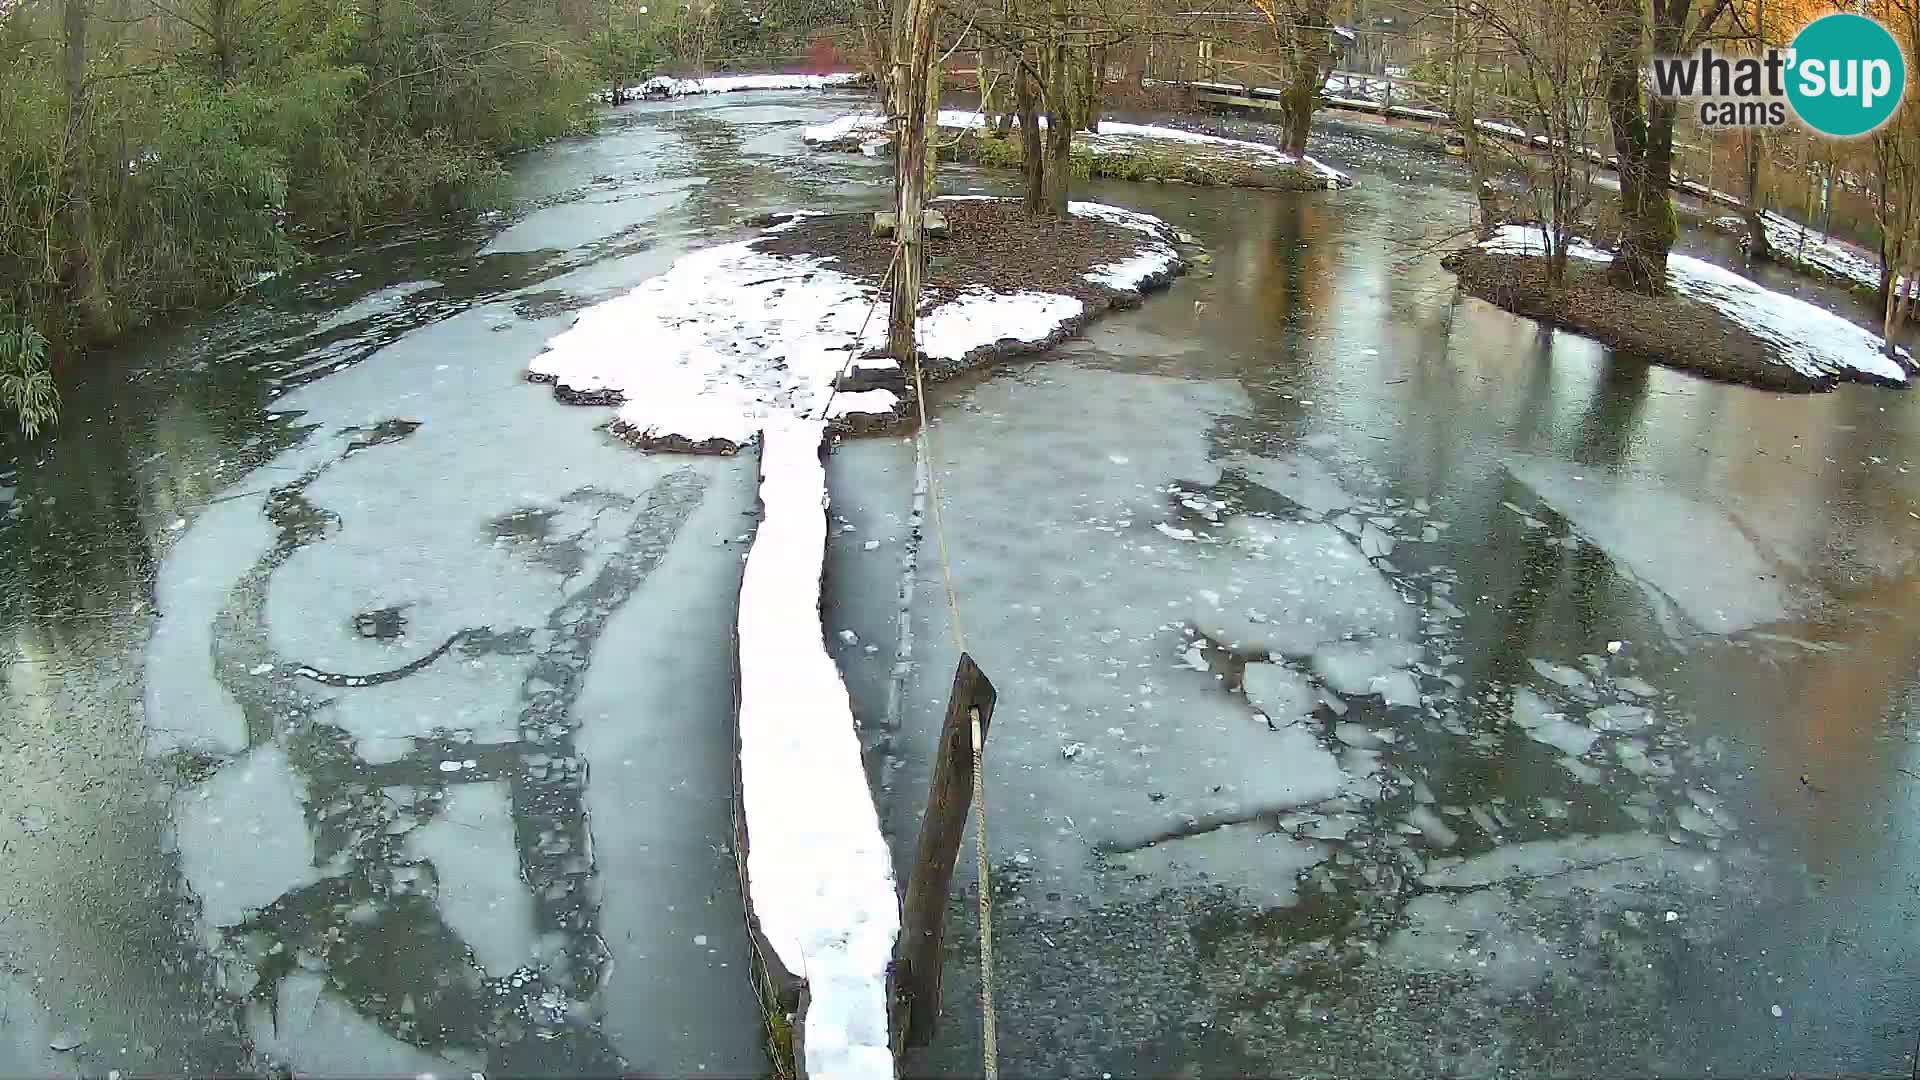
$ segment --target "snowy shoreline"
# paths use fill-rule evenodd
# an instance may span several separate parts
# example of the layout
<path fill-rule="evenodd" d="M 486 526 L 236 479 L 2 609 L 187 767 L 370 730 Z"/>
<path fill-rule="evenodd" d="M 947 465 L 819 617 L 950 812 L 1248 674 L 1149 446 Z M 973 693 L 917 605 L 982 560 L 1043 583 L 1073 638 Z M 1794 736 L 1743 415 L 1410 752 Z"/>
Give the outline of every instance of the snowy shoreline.
<path fill-rule="evenodd" d="M 1318 180 L 1312 186 L 1338 187 L 1352 183 L 1350 177 L 1314 158 L 1290 155 L 1271 145 L 1157 125 L 1144 125 L 1105 120 L 1098 123 L 1098 132 L 1074 132 L 1074 148 L 1098 159 L 1119 157 L 1145 150 L 1207 150 L 1233 163 L 1259 168 L 1299 171 Z M 858 112 L 803 129 L 803 141 L 815 147 L 857 150 L 868 156 L 878 156 L 891 144 L 891 134 L 885 117 L 869 112 Z M 936 122 L 941 129 L 974 133 L 988 128 L 987 117 L 982 112 L 959 109 L 941 109 Z M 1042 128 L 1046 126 L 1046 117 L 1039 117 Z"/>
<path fill-rule="evenodd" d="M 603 93 L 603 99 L 615 104 L 652 99 L 669 99 L 689 96 L 752 90 L 847 89 L 869 84 L 872 77 L 860 71 L 822 74 L 763 74 L 677 78 L 670 76 L 657 76 L 639 83 Z"/>
<path fill-rule="evenodd" d="M 885 345 L 884 295 L 873 284 L 843 271 L 832 256 L 780 255 L 761 250 L 756 243 L 822 216 L 801 214 L 763 230 L 757 238 L 695 251 L 626 295 L 588 308 L 529 365 L 528 380 L 552 384 L 557 397 L 569 403 L 618 406 L 612 430 L 642 448 L 730 454 L 753 440 L 769 416 L 786 415 L 826 421 L 836 432 L 888 430 L 906 417 L 905 373 L 893 359 L 866 355 Z M 975 286 L 922 310 L 917 341 L 936 380 L 992 359 L 1046 349 L 1072 335 L 1099 313 L 1163 285 L 1183 269 L 1171 228 L 1157 218 L 1102 204 L 1074 202 L 1073 214 L 1118 226 L 1139 237 L 1130 258 L 1088 268 L 1081 280 L 1105 292 L 1106 300 L 1028 289 L 997 291 Z M 851 387 L 843 376 L 857 376 L 860 385 L 889 382 L 901 389 Z M 969 197 L 948 196 L 938 202 L 965 202 Z"/>
<path fill-rule="evenodd" d="M 1908 385 L 1910 358 L 1903 348 L 1896 358 L 1886 354 L 1884 340 L 1844 318 L 1792 296 L 1772 291 L 1734 272 L 1676 251 L 1668 256 L 1668 297 L 1637 297 L 1603 286 L 1588 287 L 1577 280 L 1571 267 L 1565 292 L 1542 297 L 1515 269 L 1496 284 L 1467 255 L 1538 260 L 1545 250 L 1544 233 L 1535 226 L 1505 225 L 1480 244 L 1442 260 L 1478 295 L 1516 311 L 1551 321 L 1614 347 L 1642 354 L 1658 363 L 1771 389 L 1801 391 L 1828 390 L 1843 380 L 1903 388 Z M 1575 238 L 1567 251 L 1572 263 L 1605 266 L 1613 255 Z M 1703 326 L 1699 310 L 1720 322 Z M 1650 326 L 1670 319 L 1655 332 Z"/>

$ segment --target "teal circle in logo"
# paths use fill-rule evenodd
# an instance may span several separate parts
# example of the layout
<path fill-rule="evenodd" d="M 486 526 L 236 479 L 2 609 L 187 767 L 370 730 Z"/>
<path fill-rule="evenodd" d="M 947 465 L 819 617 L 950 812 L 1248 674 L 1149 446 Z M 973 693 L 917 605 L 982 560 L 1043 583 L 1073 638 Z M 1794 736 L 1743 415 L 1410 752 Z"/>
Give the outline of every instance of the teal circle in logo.
<path fill-rule="evenodd" d="M 1868 134 L 1889 119 L 1899 106 L 1906 87 L 1906 62 L 1896 38 L 1876 20 L 1862 15 L 1840 13 L 1818 18 L 1802 29 L 1792 43 L 1793 65 L 1787 69 L 1787 98 L 1798 117 L 1818 133 L 1843 138 Z"/>

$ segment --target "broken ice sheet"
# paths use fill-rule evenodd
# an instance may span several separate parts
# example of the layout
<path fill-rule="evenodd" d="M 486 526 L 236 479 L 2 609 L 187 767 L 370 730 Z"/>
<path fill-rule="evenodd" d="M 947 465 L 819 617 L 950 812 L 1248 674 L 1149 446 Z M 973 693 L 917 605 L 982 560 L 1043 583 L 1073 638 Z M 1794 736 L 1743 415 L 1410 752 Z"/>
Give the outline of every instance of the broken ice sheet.
<path fill-rule="evenodd" d="M 177 793 L 174 802 L 174 820 L 183 872 L 200 902 L 202 917 L 212 926 L 231 926 L 290 891 L 317 880 L 314 843 L 305 818 L 306 787 L 279 747 L 265 744 L 226 764 L 205 782 Z M 236 850 L 245 850 L 246 858 L 235 858 Z"/>
<path fill-rule="evenodd" d="M 1241 891 L 1245 898 L 1264 907 L 1290 906 L 1296 902 L 1298 875 L 1327 858 L 1326 846 L 1272 830 L 1263 823 L 1234 823 L 1192 835 L 1169 838 L 1135 850 L 1109 853 L 1105 860 L 1110 867 L 1128 874 L 1146 874 L 1152 889 L 1164 888 L 1168 881 L 1187 875 Z"/>
<path fill-rule="evenodd" d="M 1284 522 L 1237 515 L 1228 522 L 1227 533 L 1239 558 L 1233 564 L 1230 590 L 1201 590 L 1193 605 L 1193 623 L 1205 635 L 1238 655 L 1264 660 L 1267 653 L 1297 658 L 1313 654 L 1323 644 L 1345 639 L 1414 637 L 1416 613 L 1381 572 L 1372 566 L 1338 530 L 1323 524 Z"/>
<path fill-rule="evenodd" d="M 1517 687 L 1513 692 L 1511 719 L 1533 739 L 1576 758 L 1591 750 L 1599 736 L 1591 729 L 1569 720 L 1564 712 L 1555 711 L 1537 692 L 1525 687 Z"/>

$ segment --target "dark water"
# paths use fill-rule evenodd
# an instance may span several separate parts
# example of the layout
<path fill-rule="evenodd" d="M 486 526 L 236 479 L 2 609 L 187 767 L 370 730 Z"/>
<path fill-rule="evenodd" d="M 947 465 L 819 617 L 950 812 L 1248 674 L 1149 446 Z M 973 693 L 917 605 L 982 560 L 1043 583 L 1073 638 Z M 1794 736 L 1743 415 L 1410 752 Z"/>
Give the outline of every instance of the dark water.
<path fill-rule="evenodd" d="M 1321 151 L 1362 180 L 1350 192 L 1298 196 L 1097 184 L 1088 196 L 1164 215 L 1211 248 L 1212 264 L 1048 358 L 942 391 L 934 440 L 967 642 L 1002 688 L 991 759 L 1001 1066 L 1010 1075 L 1904 1071 L 1920 1016 L 1912 953 L 1916 528 L 1912 398 L 1871 388 L 1785 398 L 1645 368 L 1457 295 L 1421 239 L 1457 226 L 1464 202 L 1452 163 L 1342 136 Z M 617 295 L 765 209 L 867 207 L 884 199 L 885 164 L 803 150 L 798 127 L 841 111 L 845 99 L 758 94 L 618 113 L 602 135 L 527 155 L 515 212 L 477 225 L 379 234 L 101 364 L 70 392 L 60 437 L 0 476 L 0 622 L 10 634 L 0 695 L 2 1072 L 235 1071 L 278 1061 L 329 1073 L 593 1071 L 620 1059 L 647 1073 L 763 1071 L 729 839 L 729 620 L 752 509 L 752 462 L 636 454 L 519 374 L 580 307 Z M 895 685 L 896 603 L 914 489 L 912 446 L 888 439 L 839 448 L 828 623 L 864 643 L 841 657 L 875 755 L 883 822 L 910 845 L 927 744 L 954 651 L 933 546 L 917 550 L 910 675 Z M 1199 596 L 1284 595 L 1338 622 L 1380 581 L 1406 600 L 1418 706 L 1361 696 L 1280 733 L 1248 721 L 1241 661 L 1203 648 L 1204 672 L 1182 664 Z M 1316 563 L 1240 559 L 1229 518 L 1257 525 L 1377 554 L 1364 573 L 1331 582 Z M 969 904 L 957 897 L 948 1019 L 932 1065 L 978 1068 Z M 1510 718 L 1522 690 L 1583 726 L 1591 709 L 1644 707 L 1574 761 Z M 1248 824 L 1142 847 L 1189 817 Z M 957 188 L 1005 183 L 956 172 Z"/>

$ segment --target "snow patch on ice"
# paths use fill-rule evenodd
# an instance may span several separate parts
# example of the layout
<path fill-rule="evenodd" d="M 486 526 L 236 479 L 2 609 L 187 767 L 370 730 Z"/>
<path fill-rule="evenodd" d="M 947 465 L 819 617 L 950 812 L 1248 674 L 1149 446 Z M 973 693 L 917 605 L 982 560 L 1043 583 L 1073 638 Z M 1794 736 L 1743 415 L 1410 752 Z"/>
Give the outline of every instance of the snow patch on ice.
<path fill-rule="evenodd" d="M 832 267 L 832 258 L 770 254 L 745 241 L 691 252 L 663 273 L 622 296 L 588 308 L 531 363 L 528 373 L 570 395 L 621 402 L 616 422 L 622 430 L 649 442 L 674 437 L 711 449 L 732 449 L 750 442 L 763 423 L 776 416 L 828 417 L 887 416 L 900 406 L 898 395 L 885 388 L 835 394 L 832 387 L 853 358 L 865 373 L 898 369 L 894 362 L 864 356 L 885 344 L 886 320 L 867 317 L 882 295 L 861 281 Z M 1076 297 L 1035 291 L 999 292 L 976 287 L 921 314 L 916 332 L 919 345 L 930 357 L 958 361 L 974 351 L 1009 340 L 1031 345 L 1046 342 L 1087 309 Z M 1134 256 L 1089 271 L 1087 279 L 1121 291 L 1139 289 L 1177 263 L 1164 221 L 1096 203 L 1073 203 L 1073 213 L 1110 222 L 1143 234 Z"/>
<path fill-rule="evenodd" d="M 886 976 L 899 924 L 890 858 L 865 777 L 847 690 L 824 644 L 820 615 L 820 586 L 826 538 L 826 477 L 820 458 L 824 427 L 820 421 L 783 420 L 767 424 L 761 443 L 762 519 L 744 569 L 739 602 L 739 729 L 743 810 L 748 841 L 747 886 L 752 911 L 784 968 L 806 980 L 811 1001 L 804 1020 L 805 1067 L 812 1076 L 892 1078 L 894 1068 L 887 1027 Z"/>

